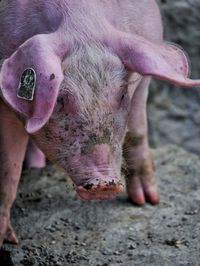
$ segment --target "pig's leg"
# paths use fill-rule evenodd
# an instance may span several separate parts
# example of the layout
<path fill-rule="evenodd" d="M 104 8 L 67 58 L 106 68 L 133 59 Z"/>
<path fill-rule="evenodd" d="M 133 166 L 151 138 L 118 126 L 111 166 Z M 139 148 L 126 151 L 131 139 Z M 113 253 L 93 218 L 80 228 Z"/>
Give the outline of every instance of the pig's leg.
<path fill-rule="evenodd" d="M 46 162 L 45 157 L 41 150 L 30 140 L 28 144 L 26 153 L 25 158 L 24 164 L 25 168 L 29 169 L 30 168 L 42 168 L 46 166 Z"/>
<path fill-rule="evenodd" d="M 126 184 L 127 182 L 127 191 L 130 198 L 133 202 L 139 205 L 143 205 L 145 202 L 149 202 L 155 204 L 159 202 L 159 195 L 158 186 L 156 182 L 154 165 L 148 142 L 147 116 L 146 113 L 146 103 L 148 95 L 148 89 L 150 81 L 150 78 L 145 77 L 142 80 L 133 95 L 131 105 L 130 113 L 128 123 L 128 131 L 125 139 L 124 146 L 124 156 L 126 161 L 127 169 Z"/>
<path fill-rule="evenodd" d="M 17 239 L 14 231 L 11 225 L 10 220 L 10 209 L 16 197 L 17 188 L 21 173 L 22 165 L 24 158 L 25 153 L 28 140 L 28 136 L 23 127 L 20 121 L 16 118 L 15 114 L 11 112 L 7 106 L 0 100 L 0 126 L 1 124 L 0 133 L 0 247 L 4 240 L 13 243 L 17 243 Z"/>

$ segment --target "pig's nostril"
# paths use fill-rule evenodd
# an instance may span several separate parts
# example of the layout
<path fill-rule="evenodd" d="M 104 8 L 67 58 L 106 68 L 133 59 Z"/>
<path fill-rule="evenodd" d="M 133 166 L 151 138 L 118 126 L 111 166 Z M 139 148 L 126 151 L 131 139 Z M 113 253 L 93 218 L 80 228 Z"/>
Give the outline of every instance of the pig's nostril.
<path fill-rule="evenodd" d="M 107 182 L 100 182 L 97 184 L 88 183 L 88 184 L 82 186 L 78 186 L 77 188 L 77 192 L 80 197 L 86 200 L 110 199 L 114 198 L 117 194 L 123 190 L 123 185 L 119 182 L 115 183 L 114 180 L 113 181 Z"/>

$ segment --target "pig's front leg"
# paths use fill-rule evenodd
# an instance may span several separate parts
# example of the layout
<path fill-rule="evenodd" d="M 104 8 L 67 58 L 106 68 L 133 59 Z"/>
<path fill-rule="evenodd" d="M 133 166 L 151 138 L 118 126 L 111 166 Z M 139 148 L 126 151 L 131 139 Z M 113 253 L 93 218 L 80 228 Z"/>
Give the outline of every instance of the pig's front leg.
<path fill-rule="evenodd" d="M 153 160 L 149 147 L 148 140 L 147 118 L 146 115 L 146 103 L 148 95 L 148 89 L 150 81 L 150 78 L 144 77 L 136 89 L 132 98 L 131 106 L 128 123 L 128 131 L 125 139 L 124 146 L 124 151 L 123 151 L 126 162 L 127 169 L 126 170 L 126 177 L 127 191 L 130 198 L 133 202 L 139 205 L 145 204 L 145 202 L 149 202 L 155 204 L 159 202 L 159 192 L 158 187 L 155 176 L 155 172 Z"/>
<path fill-rule="evenodd" d="M 28 144 L 26 153 L 24 163 L 24 165 L 26 169 L 35 168 L 42 168 L 46 166 L 46 160 L 44 155 L 40 149 L 30 140 Z"/>
<path fill-rule="evenodd" d="M 26 148 L 28 140 L 28 136 L 23 127 L 20 121 L 16 118 L 15 114 L 11 112 L 7 106 L 0 99 L 0 126 L 1 124 L 0 133 L 0 247 L 4 240 L 13 243 L 17 243 L 17 239 L 14 231 L 11 225 L 10 220 L 10 209 L 15 199 L 18 184 L 21 173 L 21 170 Z"/>

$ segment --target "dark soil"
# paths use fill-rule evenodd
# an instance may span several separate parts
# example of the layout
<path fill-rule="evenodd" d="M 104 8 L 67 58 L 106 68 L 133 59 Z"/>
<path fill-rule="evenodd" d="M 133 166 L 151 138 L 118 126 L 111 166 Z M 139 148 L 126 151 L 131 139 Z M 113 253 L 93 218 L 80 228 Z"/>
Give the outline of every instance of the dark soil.
<path fill-rule="evenodd" d="M 34 170 L 23 173 L 17 200 L 12 212 L 12 221 L 18 235 L 20 243 L 17 247 L 5 244 L 0 252 L 0 265 L 51 266 L 67 265 L 80 266 L 110 266 L 121 265 L 125 266 L 134 265 L 156 266 L 165 265 L 187 265 L 196 266 L 200 265 L 200 161 L 197 157 L 173 146 L 159 149 L 154 152 L 161 189 L 161 203 L 157 206 L 147 205 L 143 207 L 137 207 L 127 201 L 127 197 L 124 192 L 112 201 L 103 201 L 89 202 L 79 199 L 75 193 L 70 181 L 66 181 L 63 174 L 53 166 L 40 170 Z"/>

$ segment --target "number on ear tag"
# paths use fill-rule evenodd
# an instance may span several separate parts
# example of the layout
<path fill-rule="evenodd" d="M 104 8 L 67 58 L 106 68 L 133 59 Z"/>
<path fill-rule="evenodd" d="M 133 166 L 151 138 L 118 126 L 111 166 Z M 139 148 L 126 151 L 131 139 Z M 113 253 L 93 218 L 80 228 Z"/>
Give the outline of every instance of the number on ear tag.
<path fill-rule="evenodd" d="M 34 69 L 30 68 L 29 68 L 25 70 L 22 75 L 21 78 L 19 85 L 17 96 L 18 97 L 26 100 L 31 101 L 34 99 L 34 95 L 36 82 L 36 73 Z"/>

